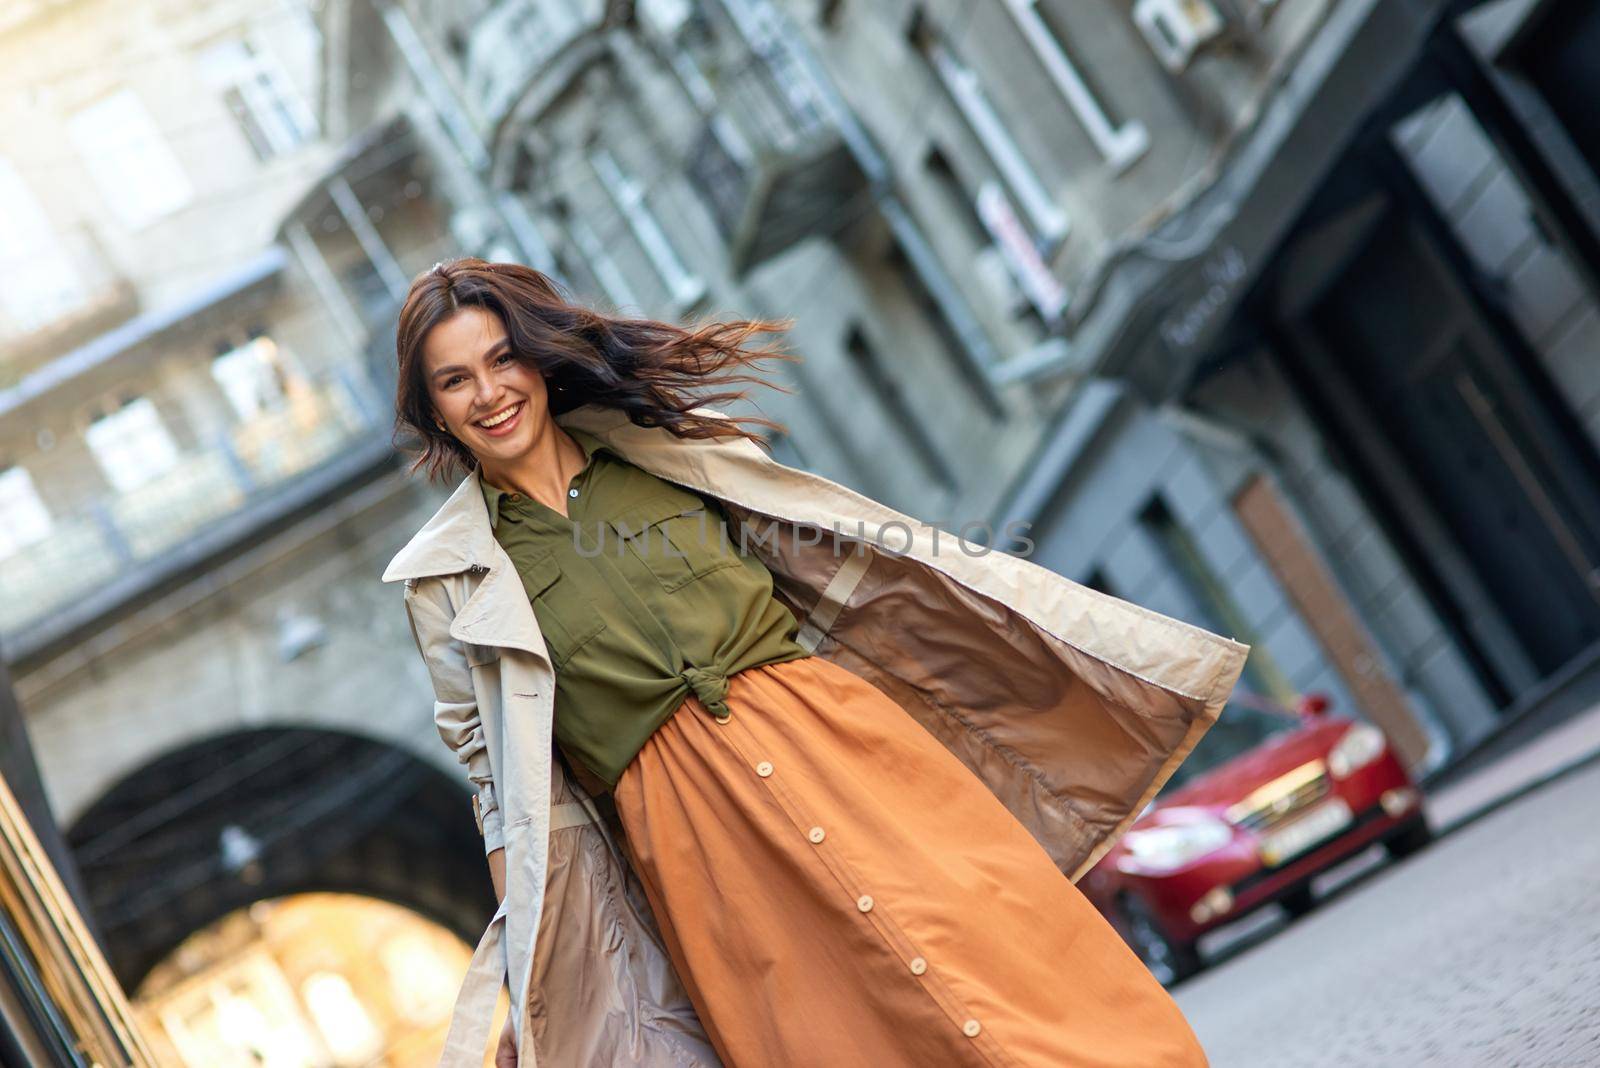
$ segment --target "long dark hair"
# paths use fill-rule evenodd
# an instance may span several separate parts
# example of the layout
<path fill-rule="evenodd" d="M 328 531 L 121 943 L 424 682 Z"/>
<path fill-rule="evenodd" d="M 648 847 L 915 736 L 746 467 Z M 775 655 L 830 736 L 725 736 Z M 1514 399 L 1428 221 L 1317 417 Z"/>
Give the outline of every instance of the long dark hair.
<path fill-rule="evenodd" d="M 690 394 L 691 387 L 747 381 L 791 392 L 761 377 L 738 370 L 763 360 L 800 360 L 772 342 L 751 348 L 754 336 L 786 332 L 793 320 L 702 321 L 689 325 L 608 315 L 572 300 L 555 280 L 532 267 L 464 257 L 436 265 L 413 281 L 397 321 L 396 445 L 417 454 L 411 470 L 425 469 L 431 479 L 473 468 L 477 460 L 454 436 L 438 427 L 426 383 L 422 347 L 428 332 L 464 307 L 478 306 L 494 313 L 503 321 L 513 357 L 535 368 L 546 380 L 552 415 L 592 402 L 625 411 L 636 425 L 665 427 L 680 437 L 742 436 L 765 446 L 765 438 L 737 424 L 746 421 L 782 431 L 783 425 L 753 415 L 721 419 L 690 414 L 690 409 L 744 399 L 749 390 Z"/>

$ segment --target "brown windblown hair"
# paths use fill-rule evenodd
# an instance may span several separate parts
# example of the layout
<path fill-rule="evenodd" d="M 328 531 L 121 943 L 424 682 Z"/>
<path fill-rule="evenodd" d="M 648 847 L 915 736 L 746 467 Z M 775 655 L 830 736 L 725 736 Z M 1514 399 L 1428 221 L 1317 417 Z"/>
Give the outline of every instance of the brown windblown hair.
<path fill-rule="evenodd" d="M 429 331 L 467 306 L 479 306 L 496 314 L 504 324 L 513 356 L 545 377 L 552 415 L 591 403 L 623 410 L 637 426 L 663 426 L 681 438 L 741 436 L 765 446 L 765 438 L 736 424 L 746 421 L 782 431 L 783 425 L 753 416 L 718 418 L 691 414 L 690 409 L 744 399 L 750 391 L 736 390 L 690 395 L 691 388 L 744 381 L 788 389 L 737 369 L 768 359 L 799 361 L 773 342 L 750 348 L 752 337 L 788 331 L 793 320 L 702 321 L 688 326 L 659 321 L 611 316 L 573 301 L 555 280 L 530 266 L 463 258 L 438 264 L 414 280 L 398 316 L 397 346 L 396 445 L 417 454 L 411 470 L 425 469 L 430 478 L 443 478 L 476 465 L 475 457 L 455 437 L 437 426 L 425 376 L 422 346 Z"/>

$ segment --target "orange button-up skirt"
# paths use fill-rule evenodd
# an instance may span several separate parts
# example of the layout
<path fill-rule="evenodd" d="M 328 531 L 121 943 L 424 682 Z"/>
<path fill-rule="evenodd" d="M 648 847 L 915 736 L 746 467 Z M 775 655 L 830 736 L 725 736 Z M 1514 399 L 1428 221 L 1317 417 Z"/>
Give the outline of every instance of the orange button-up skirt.
<path fill-rule="evenodd" d="M 728 721 L 719 723 L 692 694 L 623 771 L 614 793 L 629 850 L 676 968 L 718 1054 L 729 1068 L 1031 1066 L 1205 1066 L 1205 1054 L 1174 1001 L 1044 850 L 971 771 L 884 693 L 843 667 L 813 656 L 740 671 L 730 679 Z"/>

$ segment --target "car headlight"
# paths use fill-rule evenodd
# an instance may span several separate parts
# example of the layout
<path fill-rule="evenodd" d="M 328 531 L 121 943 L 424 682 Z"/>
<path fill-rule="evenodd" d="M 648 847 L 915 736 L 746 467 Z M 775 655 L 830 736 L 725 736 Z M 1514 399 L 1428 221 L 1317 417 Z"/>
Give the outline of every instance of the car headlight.
<path fill-rule="evenodd" d="M 1335 745 L 1330 752 L 1328 759 L 1329 770 L 1335 778 L 1344 778 L 1356 770 L 1369 764 L 1383 754 L 1387 746 L 1385 735 L 1379 728 L 1367 723 L 1358 723 L 1350 728 Z"/>
<path fill-rule="evenodd" d="M 1212 819 L 1191 823 L 1173 824 L 1130 831 L 1124 838 L 1124 846 L 1128 855 L 1125 859 L 1144 871 L 1166 871 L 1174 869 L 1225 846 L 1232 840 L 1232 829 L 1226 824 Z"/>

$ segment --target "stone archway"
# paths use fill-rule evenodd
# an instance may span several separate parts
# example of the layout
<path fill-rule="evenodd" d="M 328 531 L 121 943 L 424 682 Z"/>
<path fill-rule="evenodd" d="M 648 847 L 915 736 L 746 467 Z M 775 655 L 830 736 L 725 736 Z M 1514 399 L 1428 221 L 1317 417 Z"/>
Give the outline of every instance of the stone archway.
<path fill-rule="evenodd" d="M 217 735 L 171 751 L 122 778 L 77 819 L 67 836 L 83 878 L 93 923 L 119 980 L 130 990 L 187 935 L 256 900 L 318 890 L 353 892 L 406 906 L 475 944 L 494 908 L 494 898 L 464 785 L 408 752 L 369 738 L 315 727 L 276 727 Z"/>

